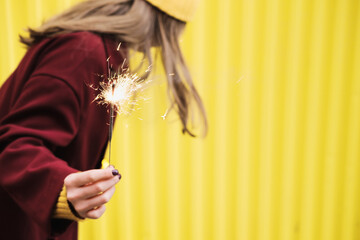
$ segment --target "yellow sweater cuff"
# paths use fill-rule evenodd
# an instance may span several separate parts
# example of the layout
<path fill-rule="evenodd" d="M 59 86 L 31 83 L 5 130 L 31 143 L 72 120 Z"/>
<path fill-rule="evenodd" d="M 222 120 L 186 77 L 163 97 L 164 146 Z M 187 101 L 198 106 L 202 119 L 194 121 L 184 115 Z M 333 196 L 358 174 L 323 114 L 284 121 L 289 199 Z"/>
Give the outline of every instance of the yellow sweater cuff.
<path fill-rule="evenodd" d="M 67 199 L 66 188 L 67 187 L 63 186 L 62 190 L 59 196 L 55 209 L 53 216 L 53 218 L 62 219 L 66 219 L 75 221 L 79 221 L 84 220 L 75 216 L 72 212 L 70 208 Z"/>

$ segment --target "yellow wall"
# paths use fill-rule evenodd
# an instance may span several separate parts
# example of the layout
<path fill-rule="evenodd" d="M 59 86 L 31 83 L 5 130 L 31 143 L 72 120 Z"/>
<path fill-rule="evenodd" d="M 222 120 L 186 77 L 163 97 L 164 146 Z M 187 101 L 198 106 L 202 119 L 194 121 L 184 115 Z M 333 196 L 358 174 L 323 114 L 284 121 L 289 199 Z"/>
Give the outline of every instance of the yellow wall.
<path fill-rule="evenodd" d="M 149 97 L 131 117 L 121 117 L 116 125 L 112 158 L 123 175 L 123 179 L 103 218 L 95 221 L 87 221 L 80 226 L 80 239 L 165 240 L 229 240 L 233 239 L 250 240 L 347 240 L 360 239 L 360 2 L 356 0 L 230 0 L 226 1 L 206 0 L 202 4 L 193 22 L 189 24 L 182 43 L 192 73 L 207 108 L 210 126 L 209 134 L 206 140 L 183 137 L 173 114 L 164 122 L 161 117 L 166 109 L 166 85 L 157 83 L 145 94 Z M 73 4 L 77 0 L 0 0 L 0 84 L 16 66 L 24 52 L 16 37 L 27 25 L 36 26 L 46 17 Z"/>

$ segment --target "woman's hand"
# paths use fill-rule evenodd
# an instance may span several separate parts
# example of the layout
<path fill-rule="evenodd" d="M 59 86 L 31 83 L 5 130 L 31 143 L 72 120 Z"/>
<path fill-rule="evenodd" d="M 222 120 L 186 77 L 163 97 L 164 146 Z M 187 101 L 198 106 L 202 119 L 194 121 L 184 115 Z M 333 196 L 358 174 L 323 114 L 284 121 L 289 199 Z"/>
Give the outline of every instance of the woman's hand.
<path fill-rule="evenodd" d="M 121 176 L 118 171 L 111 166 L 111 167 L 104 169 L 89 170 L 84 172 L 74 173 L 67 176 L 64 181 L 67 193 L 67 199 L 73 206 L 78 215 L 83 218 L 87 218 L 96 219 L 102 216 L 105 211 L 105 204 L 110 200 L 113 195 L 115 190 L 115 186 L 120 180 Z"/>

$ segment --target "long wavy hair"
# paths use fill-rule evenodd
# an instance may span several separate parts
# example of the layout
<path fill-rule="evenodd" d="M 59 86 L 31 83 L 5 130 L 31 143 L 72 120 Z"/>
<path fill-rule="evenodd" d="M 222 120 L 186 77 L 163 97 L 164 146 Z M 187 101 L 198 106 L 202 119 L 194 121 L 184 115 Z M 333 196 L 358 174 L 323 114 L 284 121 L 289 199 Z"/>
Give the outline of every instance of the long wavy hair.
<path fill-rule="evenodd" d="M 171 104 L 171 108 L 177 111 L 182 124 L 182 131 L 192 136 L 195 136 L 189 125 L 189 120 L 193 107 L 197 108 L 203 123 L 204 136 L 207 133 L 208 125 L 204 106 L 191 78 L 179 45 L 179 38 L 185 26 L 185 23 L 170 16 L 153 6 L 144 0 L 87 0 L 76 5 L 64 12 L 48 20 L 39 27 L 35 29 L 28 28 L 29 37 L 20 36 L 20 41 L 29 47 L 39 42 L 44 39 L 62 34 L 79 31 L 86 31 L 93 32 L 100 35 L 109 36 L 121 42 L 125 42 L 128 46 L 136 51 L 143 53 L 144 58 L 150 65 L 154 64 L 151 52 L 151 47 L 156 47 L 160 50 L 162 62 L 165 70 L 168 86 L 168 93 Z"/>

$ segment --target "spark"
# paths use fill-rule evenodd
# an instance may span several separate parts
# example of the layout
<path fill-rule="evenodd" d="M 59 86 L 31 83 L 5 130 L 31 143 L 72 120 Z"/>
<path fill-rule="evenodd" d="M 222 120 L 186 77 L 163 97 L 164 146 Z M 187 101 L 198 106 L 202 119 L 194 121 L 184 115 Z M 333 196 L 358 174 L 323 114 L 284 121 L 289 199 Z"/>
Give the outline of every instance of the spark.
<path fill-rule="evenodd" d="M 150 65 L 146 68 L 145 73 L 150 73 L 151 72 L 153 68 L 152 69 L 152 65 Z"/>
<path fill-rule="evenodd" d="M 240 80 L 241 82 L 244 78 L 244 76 L 241 76 L 236 82 L 237 84 L 240 83 Z"/>
<path fill-rule="evenodd" d="M 165 120 L 169 111 L 169 109 L 167 109 L 165 113 L 163 113 L 165 114 L 161 116 L 163 120 Z"/>
<path fill-rule="evenodd" d="M 96 101 L 100 104 L 109 105 L 114 107 L 114 111 L 119 114 L 123 114 L 127 115 L 130 114 L 137 102 L 136 94 L 144 89 L 144 84 L 140 82 L 140 77 L 136 76 L 138 75 L 127 72 L 122 74 L 116 74 L 111 77 L 106 81 L 100 82 L 100 93 L 96 97 L 94 101 Z"/>

